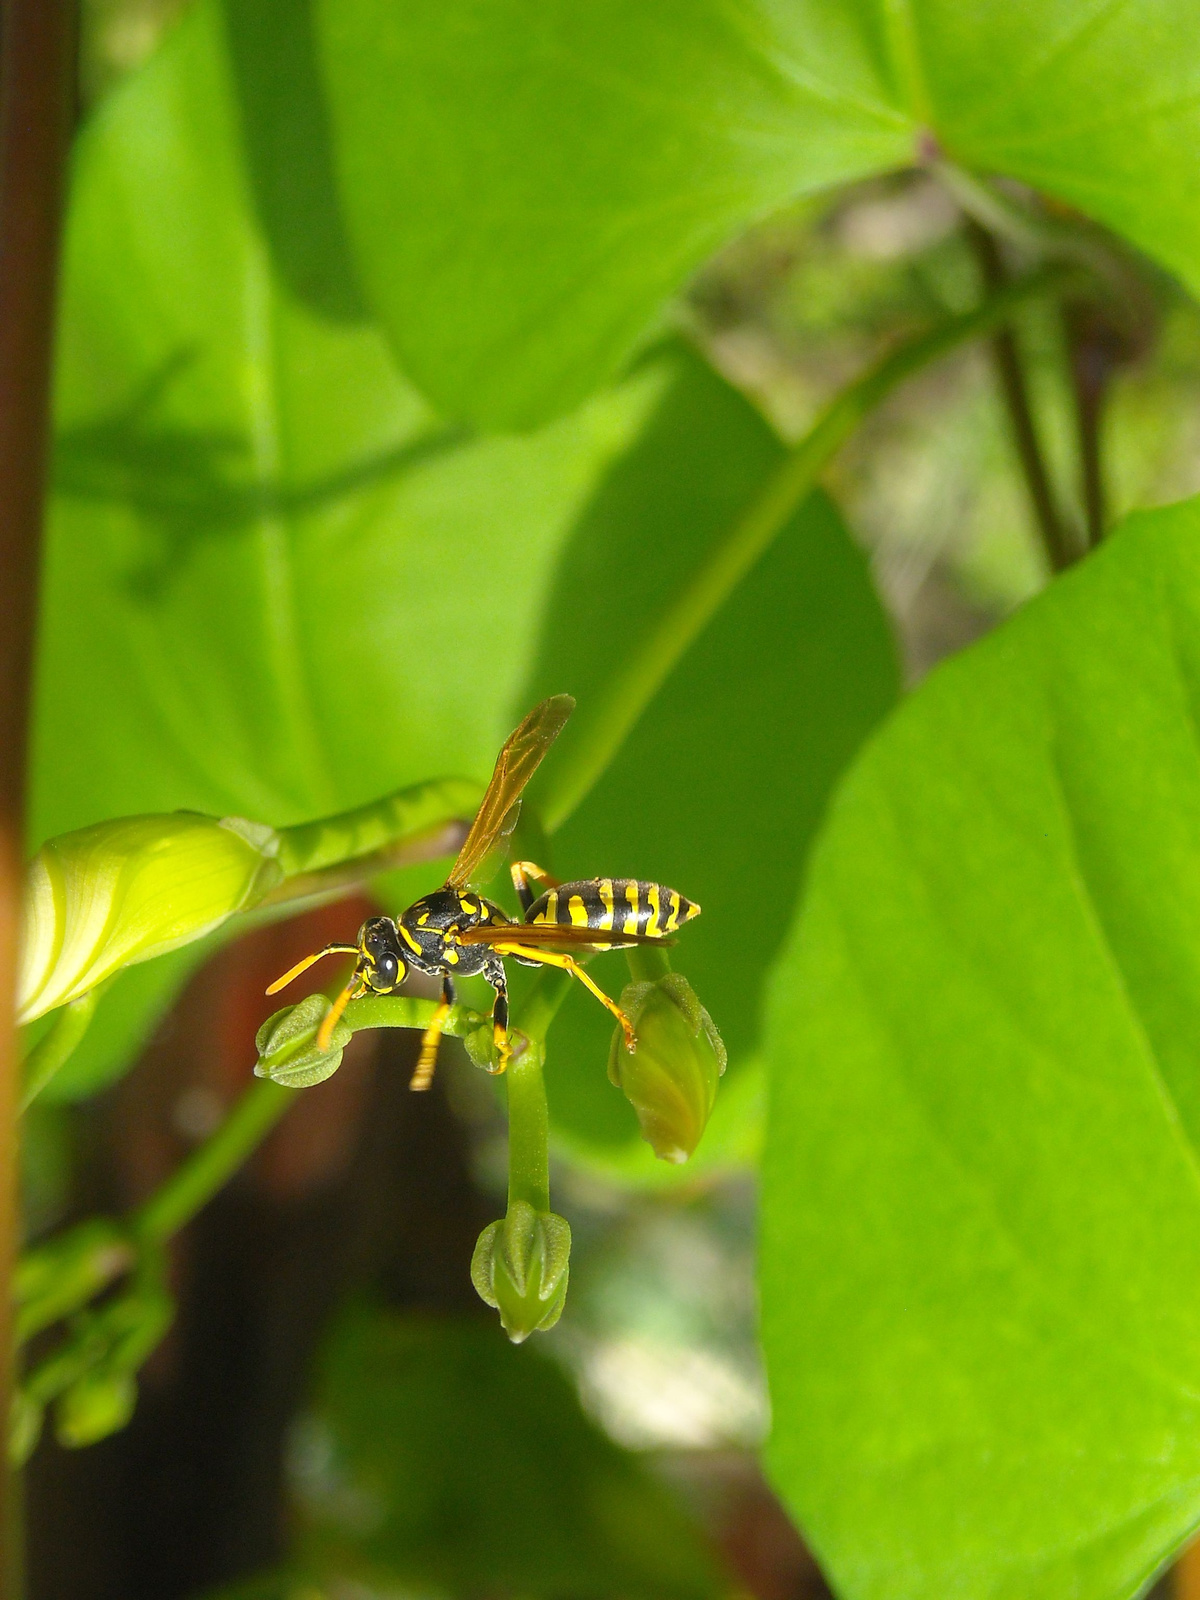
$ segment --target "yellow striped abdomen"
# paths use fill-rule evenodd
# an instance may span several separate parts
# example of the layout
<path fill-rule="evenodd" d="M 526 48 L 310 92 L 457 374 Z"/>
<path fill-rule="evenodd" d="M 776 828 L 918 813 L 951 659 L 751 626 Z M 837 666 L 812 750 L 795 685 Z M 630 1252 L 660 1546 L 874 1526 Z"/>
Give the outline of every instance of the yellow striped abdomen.
<path fill-rule="evenodd" d="M 526 923 L 557 924 L 665 938 L 700 913 L 700 907 L 675 890 L 663 885 L 636 880 L 602 878 L 565 883 L 545 893 L 530 906 L 525 918 Z"/>

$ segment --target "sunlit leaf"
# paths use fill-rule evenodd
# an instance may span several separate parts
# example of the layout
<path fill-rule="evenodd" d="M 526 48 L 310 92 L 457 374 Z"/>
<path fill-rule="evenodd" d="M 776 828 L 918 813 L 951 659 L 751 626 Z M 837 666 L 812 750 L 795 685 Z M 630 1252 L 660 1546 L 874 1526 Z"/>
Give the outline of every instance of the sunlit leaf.
<path fill-rule="evenodd" d="M 255 185 L 247 178 L 221 10 L 201 0 L 148 65 L 108 99 L 79 141 L 68 226 L 57 383 L 56 487 L 46 559 L 32 785 L 31 842 L 112 816 L 185 807 L 286 825 L 363 802 L 400 785 L 452 772 L 485 779 L 527 668 L 557 552 L 609 463 L 632 443 L 665 378 L 652 369 L 536 437 L 475 442 L 437 420 L 397 375 L 384 340 L 369 322 L 323 318 L 297 291 L 279 239 L 296 218 L 279 199 L 265 235 L 259 221 L 264 143 L 279 168 L 305 130 L 286 122 L 251 139 Z M 150 969 L 105 996 L 91 1036 L 55 1088 L 73 1093 L 110 1075 L 147 1031 L 173 987 Z M 235 52 L 243 98 L 255 48 L 242 31 Z"/>
<path fill-rule="evenodd" d="M 794 197 L 918 161 L 938 146 L 966 166 L 1016 177 L 1110 225 L 1200 289 L 1200 14 L 1190 0 L 1158 0 L 1151 6 L 1100 0 L 911 0 L 658 0 L 462 0 L 449 20 L 438 0 L 316 0 L 338 172 L 364 292 L 382 314 L 412 376 L 447 410 L 495 425 L 528 424 L 573 404 L 615 370 L 671 293 L 719 244 Z"/>
<path fill-rule="evenodd" d="M 772 1389 L 774 1477 L 846 1599 L 1129 1597 L 1200 1520 L 1200 799 L 1200 501 L 1134 517 L 1105 548 L 986 641 L 934 674 L 866 750 L 835 799 L 796 934 L 775 972 L 768 1053 L 772 1076 L 762 1246 L 764 1336 Z"/>

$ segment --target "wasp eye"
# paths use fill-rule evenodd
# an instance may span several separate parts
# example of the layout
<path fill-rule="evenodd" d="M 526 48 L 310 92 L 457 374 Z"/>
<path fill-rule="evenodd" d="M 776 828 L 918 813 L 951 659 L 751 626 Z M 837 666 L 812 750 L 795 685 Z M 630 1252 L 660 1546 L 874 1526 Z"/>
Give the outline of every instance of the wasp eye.
<path fill-rule="evenodd" d="M 366 979 L 371 988 L 379 992 L 387 992 L 393 990 L 401 980 L 400 963 L 396 955 L 391 952 L 384 951 L 379 954 L 365 973 Z"/>

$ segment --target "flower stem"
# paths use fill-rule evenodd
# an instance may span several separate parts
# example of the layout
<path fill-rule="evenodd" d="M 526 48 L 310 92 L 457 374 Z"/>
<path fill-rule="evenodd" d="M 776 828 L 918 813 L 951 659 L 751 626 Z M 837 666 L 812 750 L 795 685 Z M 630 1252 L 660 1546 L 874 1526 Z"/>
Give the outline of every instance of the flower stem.
<path fill-rule="evenodd" d="M 543 1075 L 546 1034 L 572 983 L 571 976 L 565 972 L 542 969 L 533 983 L 521 1010 L 520 1035 L 506 1074 L 509 1130 L 509 1163 L 508 1204 L 524 1200 L 540 1213 L 550 1210 L 549 1155 L 549 1115 Z"/>
<path fill-rule="evenodd" d="M 833 399 L 806 436 L 788 452 L 750 506 L 709 553 L 674 600 L 662 608 L 658 625 L 641 646 L 631 652 L 586 717 L 584 737 L 576 740 L 571 754 L 554 765 L 542 796 L 542 818 L 551 833 L 572 814 L 608 766 L 650 700 L 741 579 L 749 572 L 815 486 L 820 473 L 865 417 L 901 383 L 957 347 L 1002 325 L 1017 306 L 1057 284 L 1065 274 L 1063 266 L 1049 266 L 1004 286 L 967 313 L 952 317 L 892 352 Z"/>
<path fill-rule="evenodd" d="M 1011 326 L 1000 326 L 992 336 L 991 347 L 998 381 L 1011 424 L 1013 439 L 1045 557 L 1053 573 L 1063 571 L 1081 556 L 1082 550 L 1060 511 L 1041 444 L 1016 335 Z M 998 244 L 992 234 L 973 217 L 966 218 L 965 233 L 977 261 L 985 293 L 994 294 L 1008 281 L 1007 272 Z"/>
<path fill-rule="evenodd" d="M 25 1060 L 20 1108 L 23 1113 L 41 1093 L 70 1057 L 88 1030 L 105 985 L 99 984 L 76 1000 L 62 1007 L 55 1016 L 51 1026 L 29 1053 Z"/>
<path fill-rule="evenodd" d="M 532 1040 L 519 1055 L 514 1054 L 506 1074 L 509 1129 L 508 1172 L 508 1205 L 524 1199 L 536 1212 L 543 1213 L 550 1210 L 549 1153 L 549 1119 L 543 1072 L 544 1045 Z"/>
<path fill-rule="evenodd" d="M 246 1090 L 219 1128 L 196 1150 L 136 1213 L 132 1223 L 137 1236 L 155 1243 L 162 1243 L 191 1220 L 226 1182 L 295 1101 L 295 1092 L 263 1079 Z"/>

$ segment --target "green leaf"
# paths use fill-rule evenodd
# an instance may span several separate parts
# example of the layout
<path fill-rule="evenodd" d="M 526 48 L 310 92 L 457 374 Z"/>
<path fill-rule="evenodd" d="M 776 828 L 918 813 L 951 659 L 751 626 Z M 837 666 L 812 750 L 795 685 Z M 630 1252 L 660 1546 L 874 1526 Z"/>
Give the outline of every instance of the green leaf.
<path fill-rule="evenodd" d="M 681 932 L 671 963 L 686 975 L 726 1041 L 732 1064 L 718 1091 L 716 1117 L 741 1067 L 757 1048 L 764 977 L 791 921 L 808 847 L 834 783 L 867 734 L 896 701 L 897 671 L 890 633 L 863 559 L 827 497 L 809 499 L 672 673 L 595 789 L 553 839 L 553 869 L 558 877 L 635 876 L 675 886 L 702 906 L 702 916 Z M 675 353 L 675 375 L 636 447 L 614 465 L 563 553 L 534 672 L 520 700 L 530 703 L 554 687 L 577 695 L 579 729 L 630 641 L 641 637 L 713 543 L 722 536 L 780 459 L 783 449 L 755 411 L 691 354 Z M 644 1178 L 664 1176 L 640 1137 L 632 1109 L 606 1078 L 612 1019 L 576 984 L 548 1035 L 547 1086 L 555 1127 L 578 1154 L 588 1150 Z M 595 962 L 592 974 L 615 995 L 629 979 L 624 957 L 612 954 Z M 567 758 L 577 729 L 569 723 L 559 742 Z"/>
<path fill-rule="evenodd" d="M 295 195 L 277 201 L 263 231 L 263 146 L 274 152 L 276 183 L 289 151 L 309 171 L 295 125 L 270 126 L 247 59 L 267 46 L 236 30 L 237 98 L 221 9 L 200 0 L 148 65 L 108 99 L 78 142 L 67 233 L 56 395 L 55 491 L 46 553 L 32 785 L 32 842 L 112 816 L 185 807 L 288 825 L 362 803 L 398 786 L 451 772 L 486 780 L 530 659 L 557 552 L 611 461 L 632 444 L 666 377 L 654 368 L 531 438 L 476 441 L 438 421 L 396 374 L 386 342 L 373 324 L 318 316 L 310 304 L 336 277 L 327 236 L 304 272 L 280 238 L 295 223 Z M 117 983 L 102 1002 L 84 1056 L 56 1081 L 56 1093 L 78 1093 L 109 1078 L 149 1028 L 173 986 L 147 978 Z M 238 106 L 258 128 L 245 157 Z"/>
<path fill-rule="evenodd" d="M 302 1553 L 323 1577 L 355 1572 L 422 1592 L 602 1596 L 618 1594 L 637 1600 L 691 1600 L 725 1591 L 697 1532 L 666 1491 L 633 1456 L 611 1443 L 585 1415 L 559 1366 L 526 1346 L 511 1347 L 490 1321 L 407 1318 L 359 1308 L 345 1315 L 329 1340 L 315 1418 L 299 1450 L 300 1486 L 310 1522 Z"/>
<path fill-rule="evenodd" d="M 358 804 L 403 784 L 446 773 L 487 776 L 528 654 L 526 639 L 557 548 L 601 470 L 635 432 L 656 385 L 651 374 L 538 438 L 470 443 L 438 422 L 398 377 L 376 329 L 316 318 L 277 277 L 247 192 L 220 12 L 207 0 L 192 11 L 156 57 L 101 109 L 78 148 L 67 241 L 57 394 L 56 491 L 47 563 L 34 790 L 35 833 L 57 833 L 102 817 L 183 805 L 287 824 Z"/>
<path fill-rule="evenodd" d="M 967 1600 L 1129 1597 L 1200 1521 L 1200 740 L 1200 500 L 1132 518 L 1109 544 L 987 640 L 935 673 L 866 750 L 840 791 L 815 858 L 800 926 L 774 973 L 768 1054 L 772 1079 L 764 1194 L 762 1303 L 775 1429 L 769 1455 L 775 1480 L 846 1600 L 953 1594 Z"/>
<path fill-rule="evenodd" d="M 1151 8 L 1112 0 L 910 0 L 666 0 L 650 6 L 631 0 L 462 0 L 449 24 L 438 0 L 318 0 L 318 33 L 329 91 L 337 169 L 364 292 L 385 320 L 410 373 L 446 410 L 494 425 L 528 425 L 575 403 L 618 367 L 671 293 L 720 243 L 794 197 L 918 161 L 932 136 L 959 163 L 1019 178 L 1107 223 L 1200 289 L 1200 14 L 1190 0 L 1161 0 Z"/>

